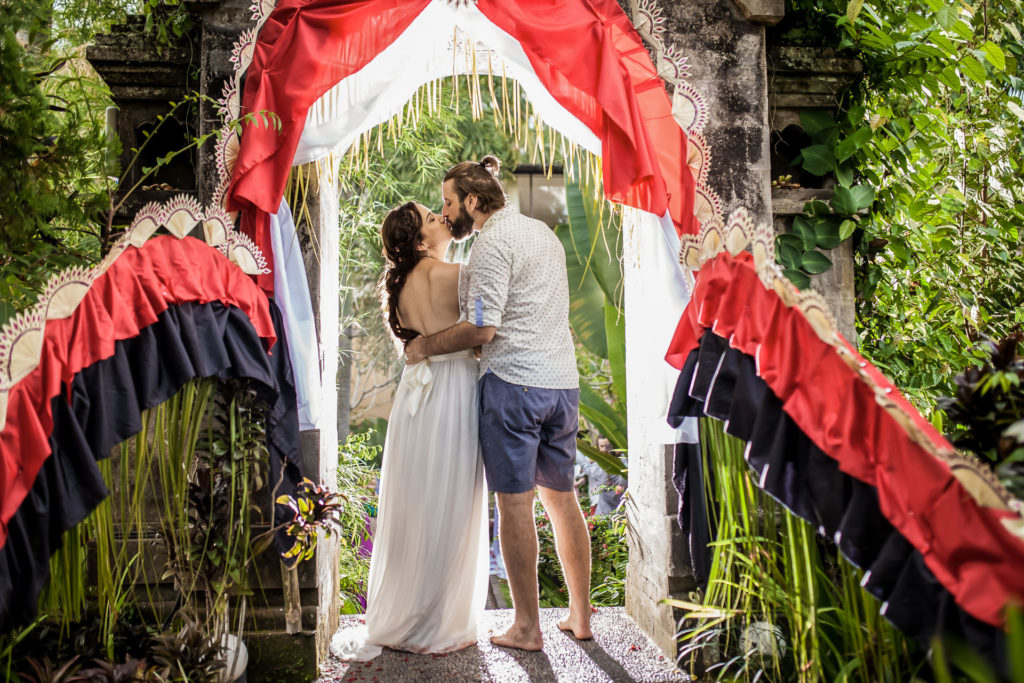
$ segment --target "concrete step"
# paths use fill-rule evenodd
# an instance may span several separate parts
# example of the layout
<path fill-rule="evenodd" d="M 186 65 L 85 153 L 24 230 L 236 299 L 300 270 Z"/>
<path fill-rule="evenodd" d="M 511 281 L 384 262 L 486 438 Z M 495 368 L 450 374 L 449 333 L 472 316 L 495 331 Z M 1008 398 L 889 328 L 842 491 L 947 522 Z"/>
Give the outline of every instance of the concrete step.
<path fill-rule="evenodd" d="M 387 683 L 404 682 L 476 681 L 502 683 L 528 682 L 533 683 L 595 681 L 659 683 L 691 680 L 674 666 L 624 612 L 624 608 L 599 608 L 592 619 L 595 638 L 591 641 L 578 641 L 557 629 L 557 621 L 567 613 L 562 609 L 541 609 L 541 621 L 545 645 L 543 652 L 531 653 L 495 647 L 487 640 L 490 633 L 502 633 L 512 624 L 513 614 L 509 609 L 486 610 L 481 621 L 478 644 L 457 652 L 444 655 L 419 655 L 387 649 L 373 661 L 345 663 L 331 658 L 322 669 L 318 683 L 349 682 Z M 342 626 L 359 624 L 359 616 L 342 616 Z"/>

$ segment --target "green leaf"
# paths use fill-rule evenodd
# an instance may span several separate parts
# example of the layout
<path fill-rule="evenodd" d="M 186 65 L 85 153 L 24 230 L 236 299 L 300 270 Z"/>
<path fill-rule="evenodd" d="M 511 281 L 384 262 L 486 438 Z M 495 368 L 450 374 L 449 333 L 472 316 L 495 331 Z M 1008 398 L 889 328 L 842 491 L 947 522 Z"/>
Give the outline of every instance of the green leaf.
<path fill-rule="evenodd" d="M 619 400 L 624 402 L 626 395 L 625 326 L 623 313 L 609 302 L 605 302 L 605 328 L 608 345 L 608 353 L 614 393 Z"/>
<path fill-rule="evenodd" d="M 554 230 L 561 241 L 566 254 L 566 261 L 570 298 L 569 318 L 572 329 L 580 343 L 589 351 L 601 358 L 608 358 L 607 338 L 605 332 L 604 312 L 605 296 L 593 274 L 576 258 L 569 227 L 562 224 Z"/>
<path fill-rule="evenodd" d="M 839 235 L 840 241 L 844 241 L 852 236 L 857 227 L 857 223 L 853 220 L 847 219 L 842 222 L 839 227 Z"/>
<path fill-rule="evenodd" d="M 582 264 L 586 263 L 586 256 L 589 252 L 588 225 L 588 220 L 585 208 L 582 191 L 578 183 L 567 179 L 565 185 L 566 207 L 569 221 L 568 225 L 571 241 L 566 247 L 567 259 L 570 255 L 570 245 L 572 253 L 572 257 Z"/>
<path fill-rule="evenodd" d="M 851 188 L 840 186 L 834 188 L 832 200 L 832 206 L 836 213 L 842 216 L 853 216 L 859 211 L 870 207 L 874 199 L 874 190 L 868 185 L 858 185 Z"/>
<path fill-rule="evenodd" d="M 986 41 L 980 48 L 984 54 L 987 61 L 998 71 L 1004 71 L 1006 67 L 1006 59 L 1000 47 L 991 41 Z"/>
<path fill-rule="evenodd" d="M 987 74 L 983 65 L 972 55 L 965 55 L 960 62 L 960 66 L 963 73 L 974 82 L 980 85 L 984 85 L 987 80 Z"/>
<path fill-rule="evenodd" d="M 835 161 L 833 151 L 829 145 L 811 145 L 805 148 L 801 151 L 802 157 L 802 167 L 812 174 L 821 176 L 830 173 L 833 169 Z"/>
<path fill-rule="evenodd" d="M 801 240 L 803 250 L 813 249 L 817 244 L 817 240 L 814 222 L 806 216 L 801 216 L 795 217 L 792 228 L 792 233 L 798 236 Z"/>
<path fill-rule="evenodd" d="M 587 457 L 596 463 L 607 473 L 615 476 L 626 477 L 628 474 L 628 470 L 621 457 L 613 453 L 608 453 L 594 447 L 589 443 L 582 439 L 578 439 L 576 447 Z"/>
<path fill-rule="evenodd" d="M 830 111 L 818 110 L 802 109 L 799 114 L 801 125 L 805 133 L 811 138 L 816 140 L 821 134 L 832 130 L 837 125 Z"/>
<path fill-rule="evenodd" d="M 779 263 L 785 268 L 790 269 L 796 269 L 800 267 L 801 259 L 801 251 L 792 245 L 785 242 L 780 239 L 777 242 L 777 247 L 776 251 Z"/>
<path fill-rule="evenodd" d="M 851 23 L 855 21 L 861 11 L 863 4 L 863 0 L 850 0 L 847 6 L 845 16 Z"/>
<path fill-rule="evenodd" d="M 803 269 L 812 274 L 818 274 L 826 271 L 833 265 L 830 259 L 824 254 L 815 250 L 805 252 L 802 256 L 801 265 Z"/>
<path fill-rule="evenodd" d="M 787 268 L 783 270 L 783 274 L 798 288 L 802 290 L 807 289 L 810 285 L 810 277 L 805 273 L 796 269 Z"/>
<path fill-rule="evenodd" d="M 835 147 L 835 160 L 840 163 L 847 160 L 853 154 L 870 140 L 872 136 L 872 132 L 871 128 L 867 126 L 863 126 L 843 140 Z"/>
<path fill-rule="evenodd" d="M 835 172 L 835 176 L 838 183 L 843 186 L 848 187 L 853 183 L 855 171 L 855 166 L 851 163 L 836 165 Z"/>
<path fill-rule="evenodd" d="M 816 235 L 816 242 L 817 246 L 823 249 L 832 249 L 837 247 L 842 240 L 839 232 L 839 228 L 835 220 L 824 220 L 818 222 L 814 227 Z"/>
<path fill-rule="evenodd" d="M 619 214 L 609 209 L 601 196 L 596 199 L 587 196 L 580 184 L 566 177 L 565 186 L 566 205 L 575 257 L 591 271 L 608 299 L 617 305 L 621 301 L 622 283 L 621 255 L 622 251 L 622 235 Z"/>

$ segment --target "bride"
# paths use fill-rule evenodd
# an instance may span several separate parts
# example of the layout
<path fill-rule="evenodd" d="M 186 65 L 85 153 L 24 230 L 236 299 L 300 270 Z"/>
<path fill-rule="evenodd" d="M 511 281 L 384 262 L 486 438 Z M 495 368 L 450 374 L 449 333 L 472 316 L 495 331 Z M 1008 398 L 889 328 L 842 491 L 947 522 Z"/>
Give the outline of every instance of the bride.
<path fill-rule="evenodd" d="M 437 653 L 458 650 L 477 642 L 477 615 L 483 610 L 487 583 L 486 489 L 477 429 L 477 363 L 471 350 L 431 358 L 405 368 L 395 397 L 384 446 L 380 483 L 379 512 L 369 572 L 365 629 L 340 630 L 332 639 L 331 652 L 343 659 L 369 660 L 381 653 L 382 646 L 419 653 Z M 381 231 L 386 265 L 381 284 L 384 318 L 397 341 L 403 344 L 419 335 L 431 335 L 459 321 L 459 265 L 442 261 L 452 237 L 443 219 L 421 205 L 410 202 L 393 209 L 384 220 Z"/>

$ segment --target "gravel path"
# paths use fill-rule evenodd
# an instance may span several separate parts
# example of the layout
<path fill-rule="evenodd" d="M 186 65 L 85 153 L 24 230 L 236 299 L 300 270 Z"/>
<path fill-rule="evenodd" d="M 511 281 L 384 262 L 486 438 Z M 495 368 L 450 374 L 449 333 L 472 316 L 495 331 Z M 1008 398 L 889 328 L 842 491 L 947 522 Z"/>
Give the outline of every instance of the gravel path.
<path fill-rule="evenodd" d="M 600 608 L 593 617 L 594 641 L 578 641 L 558 630 L 556 624 L 566 610 L 542 609 L 541 619 L 545 645 L 543 652 L 531 653 L 500 648 L 490 645 L 487 635 L 502 632 L 512 623 L 512 610 L 487 610 L 480 626 L 480 642 L 476 645 L 448 655 L 418 655 L 386 649 L 382 655 L 370 662 L 341 662 L 332 658 L 325 664 L 319 683 L 340 682 L 390 683 L 400 681 L 423 683 L 438 681 L 482 681 L 502 683 L 570 681 L 574 683 L 583 681 L 650 682 L 689 681 L 688 677 L 673 666 L 625 614 L 623 608 Z M 359 624 L 359 616 L 342 617 L 342 626 Z"/>

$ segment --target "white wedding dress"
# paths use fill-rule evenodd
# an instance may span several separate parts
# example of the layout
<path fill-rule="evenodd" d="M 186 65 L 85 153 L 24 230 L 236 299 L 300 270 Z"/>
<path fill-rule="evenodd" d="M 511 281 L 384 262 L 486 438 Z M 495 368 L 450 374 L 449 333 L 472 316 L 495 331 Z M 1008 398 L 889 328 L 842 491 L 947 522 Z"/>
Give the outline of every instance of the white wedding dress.
<path fill-rule="evenodd" d="M 486 595 L 488 558 L 486 488 L 478 438 L 477 363 L 471 350 L 433 357 L 405 369 L 395 397 L 383 452 L 378 516 L 369 572 L 365 626 L 340 630 L 331 641 L 332 654 L 346 660 L 369 660 L 380 654 L 383 646 L 419 653 L 438 653 L 460 649 L 477 642 L 477 617 L 483 611 Z"/>

